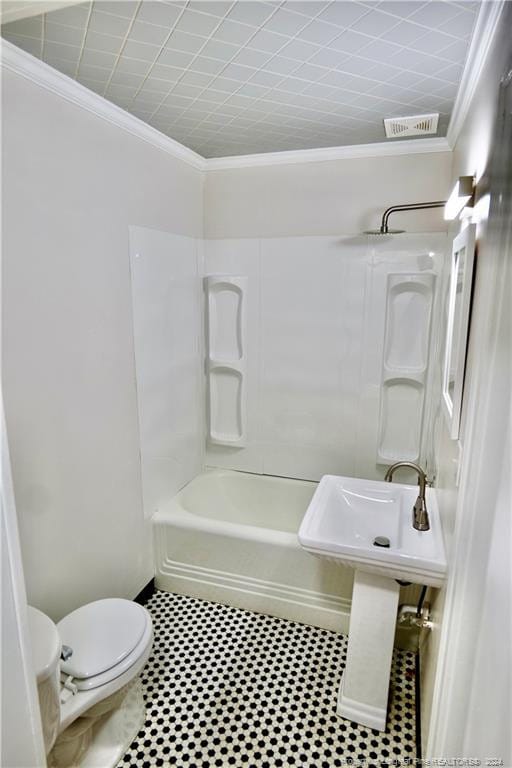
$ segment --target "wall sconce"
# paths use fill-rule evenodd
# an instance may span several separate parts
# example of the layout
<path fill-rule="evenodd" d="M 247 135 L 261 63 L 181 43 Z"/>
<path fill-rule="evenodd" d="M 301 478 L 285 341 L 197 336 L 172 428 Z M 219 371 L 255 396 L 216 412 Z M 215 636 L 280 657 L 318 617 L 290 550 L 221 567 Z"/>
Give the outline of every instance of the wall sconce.
<path fill-rule="evenodd" d="M 475 180 L 474 176 L 461 176 L 456 183 L 444 207 L 444 220 L 454 220 L 458 215 L 470 202 L 474 196 L 475 186 Z"/>

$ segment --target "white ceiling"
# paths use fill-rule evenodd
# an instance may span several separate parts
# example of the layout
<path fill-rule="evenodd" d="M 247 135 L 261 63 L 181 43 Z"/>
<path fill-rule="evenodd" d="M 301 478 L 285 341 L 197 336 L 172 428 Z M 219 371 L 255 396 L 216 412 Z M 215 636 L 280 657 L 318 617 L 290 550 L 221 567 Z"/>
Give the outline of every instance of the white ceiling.
<path fill-rule="evenodd" d="M 1 33 L 8 40 L 205 157 L 212 157 L 380 142 L 384 140 L 383 118 L 439 111 L 438 137 L 446 134 L 480 3 L 448 0 L 309 0 L 280 0 L 272 3 L 261 0 L 192 0 L 172 3 L 165 0 L 95 0 L 4 24 Z"/>

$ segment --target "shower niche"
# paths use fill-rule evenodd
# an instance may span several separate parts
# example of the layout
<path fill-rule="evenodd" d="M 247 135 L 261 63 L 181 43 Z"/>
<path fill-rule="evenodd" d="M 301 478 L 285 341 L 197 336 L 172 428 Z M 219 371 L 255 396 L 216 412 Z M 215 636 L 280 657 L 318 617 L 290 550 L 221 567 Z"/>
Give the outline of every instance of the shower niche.
<path fill-rule="evenodd" d="M 246 445 L 246 322 L 247 278 L 242 276 L 222 275 L 210 275 L 205 280 L 207 304 L 207 363 L 209 442 L 216 445 L 242 447 Z"/>
<path fill-rule="evenodd" d="M 435 275 L 431 273 L 397 273 L 388 275 L 386 295 L 386 314 L 382 371 L 377 460 L 379 464 L 388 464 L 398 460 L 418 461 L 420 457 L 421 438 L 431 332 L 431 320 L 435 281 Z"/>

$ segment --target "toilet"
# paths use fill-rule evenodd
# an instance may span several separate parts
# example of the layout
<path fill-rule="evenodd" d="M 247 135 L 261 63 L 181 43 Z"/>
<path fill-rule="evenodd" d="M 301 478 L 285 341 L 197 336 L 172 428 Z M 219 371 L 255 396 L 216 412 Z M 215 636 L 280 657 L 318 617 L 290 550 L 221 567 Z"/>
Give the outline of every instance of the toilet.
<path fill-rule="evenodd" d="M 140 682 L 138 676 L 147 661 L 152 647 L 153 631 L 150 613 L 142 606 L 129 600 L 109 598 L 84 605 L 63 618 L 57 625 L 37 608 L 27 607 L 34 668 L 36 675 L 44 739 L 49 766 L 57 768 L 84 767 L 115 765 L 135 736 L 144 721 L 145 713 Z"/>

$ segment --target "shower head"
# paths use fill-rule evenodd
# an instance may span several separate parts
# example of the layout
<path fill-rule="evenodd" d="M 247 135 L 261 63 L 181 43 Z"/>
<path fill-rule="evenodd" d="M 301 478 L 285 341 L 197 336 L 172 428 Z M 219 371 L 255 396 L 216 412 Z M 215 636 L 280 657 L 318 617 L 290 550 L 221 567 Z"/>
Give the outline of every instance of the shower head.
<path fill-rule="evenodd" d="M 444 207 L 446 201 L 436 201 L 432 202 L 412 204 L 408 204 L 392 206 L 385 210 L 383 215 L 380 229 L 366 230 L 363 234 L 372 235 L 384 235 L 405 233 L 405 230 L 395 229 L 390 229 L 388 226 L 388 221 L 390 214 L 399 211 L 403 211 L 418 210 L 434 208 Z"/>

